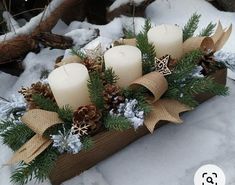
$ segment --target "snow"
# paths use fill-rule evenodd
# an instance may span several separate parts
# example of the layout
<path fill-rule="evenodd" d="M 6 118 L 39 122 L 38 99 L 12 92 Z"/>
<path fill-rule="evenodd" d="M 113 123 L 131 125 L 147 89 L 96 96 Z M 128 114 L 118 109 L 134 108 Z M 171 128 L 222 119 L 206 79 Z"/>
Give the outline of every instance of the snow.
<path fill-rule="evenodd" d="M 80 47 L 85 45 L 89 42 L 96 38 L 98 35 L 98 31 L 97 31 L 93 29 L 77 29 L 70 31 L 71 32 L 65 34 L 65 36 L 71 37 L 73 39 L 75 47 L 80 48 Z"/>
<path fill-rule="evenodd" d="M 7 26 L 8 30 L 13 32 L 18 29 L 20 28 L 18 23 L 12 16 L 8 11 L 4 11 L 2 15 L 2 16 L 4 20 L 7 24 Z"/>
<path fill-rule="evenodd" d="M 109 10 L 110 12 L 113 11 L 121 6 L 125 5 L 129 3 L 133 3 L 137 6 L 146 0 L 115 0 L 113 4 L 109 7 Z"/>
<path fill-rule="evenodd" d="M 28 54 L 26 58 L 24 59 L 23 64 L 25 68 L 25 70 L 18 79 L 11 87 L 11 88 L 5 91 L 7 93 L 3 96 L 7 98 L 13 93 L 16 93 L 22 86 L 27 87 L 31 85 L 32 83 L 36 82 L 40 79 L 42 71 L 50 71 L 54 69 L 54 66 L 56 58 L 64 54 L 64 50 L 56 50 L 58 49 L 51 50 L 48 48 L 45 49 L 41 50 L 42 51 L 38 54 L 32 53 L 32 52 Z"/>
<path fill-rule="evenodd" d="M 215 97 L 201 105 L 192 112 L 183 115 L 184 123 L 180 125 L 169 124 L 156 131 L 153 135 L 147 135 L 89 170 L 78 176 L 62 184 L 67 185 L 136 185 L 191 185 L 193 181 L 193 176 L 196 171 L 201 165 L 211 163 L 220 166 L 224 171 L 227 178 L 227 184 L 232 185 L 235 181 L 235 177 L 234 173 L 235 169 L 235 126 L 234 122 L 235 108 L 235 88 L 234 81 L 228 79 L 228 85 L 230 88 L 230 96 L 226 97 Z M 146 16 L 150 17 L 154 24 L 160 24 L 164 23 L 173 24 L 177 24 L 183 26 L 190 16 L 196 11 L 202 14 L 201 22 L 198 31 L 205 26 L 211 21 L 215 22 L 220 20 L 224 26 L 228 26 L 232 22 L 235 26 L 235 13 L 222 12 L 217 10 L 207 2 L 203 0 L 157 0 L 148 7 Z M 27 85 L 39 79 L 41 71 L 45 69 L 52 70 L 54 61 L 57 57 L 65 53 L 61 50 L 54 50 L 44 49 L 39 54 L 29 53 L 24 62 L 26 69 L 24 73 L 18 78 L 8 75 L 4 73 L 0 73 L 1 86 L 0 95 L 6 97 L 15 92 L 23 85 Z M 85 47 L 90 48 L 97 46 L 100 40 L 104 49 L 114 40 L 123 35 L 122 30 L 123 26 L 132 28 L 132 18 L 121 17 L 115 19 L 110 23 L 104 26 L 92 25 L 88 23 L 75 21 L 68 26 L 60 21 L 54 29 L 58 33 L 65 34 L 77 29 L 99 29 L 101 35 Z M 11 185 L 9 178 L 12 168 L 4 166 L 0 170 L 0 184 Z M 6 146 L 1 145 L 0 152 L 0 166 L 5 163 L 12 153 Z M 235 53 L 235 33 L 233 32 L 231 38 L 225 46 L 224 51 Z M 136 31 L 139 31 L 144 22 L 142 18 L 136 18 Z M 42 185 L 48 185 L 50 182 L 46 182 Z"/>

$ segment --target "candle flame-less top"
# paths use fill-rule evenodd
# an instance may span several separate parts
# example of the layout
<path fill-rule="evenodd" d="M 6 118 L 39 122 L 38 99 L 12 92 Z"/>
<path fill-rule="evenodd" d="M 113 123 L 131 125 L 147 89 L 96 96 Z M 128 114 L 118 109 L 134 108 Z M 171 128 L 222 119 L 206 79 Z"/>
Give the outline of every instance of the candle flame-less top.
<path fill-rule="evenodd" d="M 157 26 L 150 29 L 147 35 L 148 35 L 148 41 L 154 45 L 155 47 L 156 53 L 158 58 L 159 58 L 166 55 L 171 55 L 171 57 L 176 58 L 178 58 L 177 59 L 181 57 L 183 52 L 183 32 L 181 28 L 179 26 L 175 25 L 164 25 Z"/>
<path fill-rule="evenodd" d="M 71 63 L 73 64 L 67 64 L 55 69 L 55 70 L 51 72 L 48 78 L 49 84 L 55 97 L 56 101 L 60 108 L 66 105 L 67 105 L 71 106 L 74 110 L 78 108 L 79 106 L 86 105 L 90 102 L 89 97 L 89 95 L 87 85 L 87 81 L 89 80 L 89 76 L 87 68 L 84 65 L 76 63 Z"/>
<path fill-rule="evenodd" d="M 112 68 L 117 76 L 119 77 L 118 84 L 118 85 L 122 87 L 126 87 L 130 85 L 133 81 L 142 76 L 142 58 L 141 51 L 136 47 L 127 45 L 123 45 L 121 46 L 117 46 L 110 49 L 104 54 L 105 66 L 107 68 Z"/>

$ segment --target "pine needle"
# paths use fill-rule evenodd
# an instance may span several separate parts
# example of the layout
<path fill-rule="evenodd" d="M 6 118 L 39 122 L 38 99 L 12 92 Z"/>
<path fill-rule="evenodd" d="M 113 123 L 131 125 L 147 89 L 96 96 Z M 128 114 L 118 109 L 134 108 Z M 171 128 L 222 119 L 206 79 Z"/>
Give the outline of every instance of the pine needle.
<path fill-rule="evenodd" d="M 86 137 L 81 140 L 82 144 L 82 149 L 86 151 L 87 151 L 92 148 L 93 144 L 93 141 L 91 137 Z"/>
<path fill-rule="evenodd" d="M 213 33 L 216 26 L 216 24 L 215 24 L 211 22 L 210 22 L 206 28 L 202 29 L 202 30 L 199 35 L 200 36 L 211 36 Z"/>
<path fill-rule="evenodd" d="M 183 39 L 184 41 L 192 37 L 193 37 L 194 34 L 196 30 L 197 30 L 201 15 L 196 13 L 194 13 L 190 18 L 185 26 L 184 25 L 183 32 Z"/>
<path fill-rule="evenodd" d="M 78 49 L 74 47 L 69 50 L 71 50 L 71 54 L 74 55 L 75 55 L 82 59 L 83 61 L 86 57 L 86 54 L 79 49 Z"/>
<path fill-rule="evenodd" d="M 72 108 L 68 106 L 64 106 L 64 107 L 59 109 L 57 112 L 59 116 L 64 122 L 68 123 L 72 123 L 73 116 L 73 112 Z"/>
<path fill-rule="evenodd" d="M 35 160 L 28 164 L 23 163 L 23 162 L 18 165 L 18 167 L 13 173 L 11 177 L 11 182 L 15 183 L 16 184 L 22 185 L 26 184 L 33 179 L 36 179 L 36 182 L 40 183 L 44 181 L 50 174 L 54 166 L 59 154 L 58 153 L 55 149 L 51 148 L 49 148 L 45 151 L 35 159 Z"/>
<path fill-rule="evenodd" d="M 58 105 L 57 107 L 56 103 L 49 99 L 44 97 L 44 96 L 37 94 L 33 94 L 32 97 L 34 103 L 42 109 L 48 111 L 57 112 L 58 108 Z"/>
<path fill-rule="evenodd" d="M 156 55 L 155 48 L 152 43 L 151 45 L 148 41 L 148 39 L 147 34 L 151 27 L 151 22 L 148 20 L 146 20 L 143 30 L 143 31 L 138 34 L 136 38 L 137 43 L 137 47 L 141 50 L 142 56 L 143 75 L 153 71 L 155 67 L 155 57 Z"/>
<path fill-rule="evenodd" d="M 112 68 L 107 68 L 109 69 L 105 69 L 104 74 L 104 79 L 107 84 L 111 84 L 112 85 L 117 83 L 115 82 L 117 82 L 119 78 L 118 77 L 115 73 Z"/>
<path fill-rule="evenodd" d="M 167 76 L 168 84 L 169 86 L 167 91 L 164 95 L 165 98 L 168 98 L 177 100 L 191 107 L 194 107 L 198 105 L 198 103 L 195 99 L 195 95 L 203 93 L 210 93 L 216 95 L 220 95 L 224 96 L 228 95 L 228 88 L 216 83 L 211 78 L 207 77 L 198 78 L 193 76 L 193 72 L 197 66 L 197 63 L 203 55 L 203 54 L 204 53 L 199 50 L 195 50 L 185 55 L 177 64 L 177 65 L 171 75 Z"/>
<path fill-rule="evenodd" d="M 110 130 L 124 131 L 125 130 L 131 128 L 131 124 L 129 120 L 126 118 L 122 116 L 113 116 L 109 115 L 105 118 L 104 123 L 105 127 Z"/>
<path fill-rule="evenodd" d="M 103 83 L 100 77 L 99 73 L 95 72 L 94 72 L 90 74 L 90 80 L 88 82 L 88 87 L 90 95 L 91 102 L 98 108 L 101 110 L 105 109 L 104 108 L 104 104 L 103 93 L 104 88 Z"/>
<path fill-rule="evenodd" d="M 8 122 L 8 125 L 6 126 L 9 126 L 6 130 L 0 133 L 0 137 L 3 139 L 3 143 L 7 145 L 14 151 L 18 150 L 20 147 L 32 137 L 33 137 L 34 133 L 32 130 L 25 125 L 23 124 L 17 124 L 13 125 L 13 123 Z"/>

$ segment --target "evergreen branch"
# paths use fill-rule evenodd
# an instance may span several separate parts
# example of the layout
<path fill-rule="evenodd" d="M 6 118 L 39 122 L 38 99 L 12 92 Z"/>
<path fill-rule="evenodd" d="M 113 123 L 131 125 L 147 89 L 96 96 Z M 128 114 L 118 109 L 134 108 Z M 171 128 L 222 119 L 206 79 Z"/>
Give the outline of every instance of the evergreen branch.
<path fill-rule="evenodd" d="M 195 100 L 195 96 L 202 93 L 209 93 L 214 95 L 218 95 L 225 96 L 229 94 L 228 91 L 228 87 L 226 87 L 222 85 L 217 83 L 212 79 L 208 77 L 204 77 L 206 78 L 193 78 L 189 79 L 183 83 L 179 84 L 180 83 L 176 83 L 174 86 L 170 86 L 168 90 L 165 94 L 164 97 L 166 98 L 175 99 L 191 107 L 196 107 L 199 103 Z"/>
<path fill-rule="evenodd" d="M 93 144 L 93 141 L 91 137 L 85 137 L 81 139 L 82 145 L 82 149 L 86 151 L 92 148 Z"/>
<path fill-rule="evenodd" d="M 190 76 L 197 65 L 197 63 L 203 56 L 203 52 L 199 50 L 195 50 L 187 54 L 178 62 L 176 66 L 172 72 L 172 74 L 166 77 L 168 81 L 168 83 L 170 83 L 177 80 L 181 81 L 186 78 L 184 77 Z"/>
<path fill-rule="evenodd" d="M 124 131 L 125 130 L 131 128 L 131 125 L 130 121 L 126 118 L 122 116 L 115 116 L 109 115 L 105 118 L 104 123 L 105 127 L 110 130 Z"/>
<path fill-rule="evenodd" d="M 143 74 L 146 74 L 153 71 L 155 67 L 155 60 L 156 54 L 154 45 L 148 42 L 147 32 L 148 32 L 151 27 L 151 22 L 148 20 L 146 20 L 142 33 L 141 31 L 136 37 L 137 46 L 141 51 L 142 55 L 143 69 Z"/>
<path fill-rule="evenodd" d="M 184 41 L 192 37 L 193 37 L 194 34 L 198 27 L 199 22 L 201 15 L 196 13 L 194 13 L 191 17 L 186 24 L 183 29 L 183 39 Z"/>
<path fill-rule="evenodd" d="M 194 107 L 198 105 L 198 103 L 195 99 L 195 95 L 203 93 L 211 93 L 215 95 L 222 95 L 224 96 L 228 94 L 228 89 L 222 85 L 218 84 L 215 82 L 210 78 L 206 77 L 200 78 L 193 76 L 193 71 L 197 68 L 197 64 L 200 59 L 203 55 L 203 51 L 195 50 L 185 55 L 177 64 L 171 75 L 170 75 L 166 77 L 168 82 L 168 89 L 166 93 L 165 92 L 164 97 L 172 99 L 175 99 L 183 103 L 192 107 Z"/>
<path fill-rule="evenodd" d="M 128 88 L 123 90 L 123 92 L 122 92 L 127 99 L 136 99 L 138 102 L 137 109 L 142 110 L 144 111 L 145 115 L 149 113 L 152 109 L 150 104 L 148 103 L 146 98 L 147 96 L 148 90 L 143 87 L 138 87 L 140 88 L 134 89 Z"/>
<path fill-rule="evenodd" d="M 14 124 L 13 120 L 4 120 L 0 122 L 0 134 L 6 131 L 6 130 L 15 126 L 15 122 Z"/>
<path fill-rule="evenodd" d="M 118 77 L 115 73 L 112 68 L 107 68 L 109 69 L 105 69 L 104 74 L 104 79 L 107 84 L 112 84 L 110 85 L 116 84 L 117 80 L 118 82 Z"/>
<path fill-rule="evenodd" d="M 49 148 L 36 158 L 35 160 L 28 164 L 23 163 L 23 162 L 19 164 L 18 168 L 14 171 L 11 177 L 11 182 L 15 183 L 16 184 L 23 185 L 27 183 L 33 179 L 36 179 L 37 182 L 43 182 L 49 175 L 54 166 L 59 154 L 58 153 L 55 149 L 51 148 Z"/>
<path fill-rule="evenodd" d="M 84 60 L 86 58 L 86 54 L 79 49 L 77 49 L 74 47 L 69 50 L 71 50 L 71 54 L 74 55 L 78 56 L 80 59 Z"/>
<path fill-rule="evenodd" d="M 192 95 L 196 95 L 202 93 L 210 93 L 215 95 L 226 96 L 229 94 L 228 89 L 228 87 L 226 87 L 223 85 L 216 83 L 213 79 L 209 77 L 204 77 L 206 78 L 196 78 L 192 79 L 188 85 L 191 88 L 188 88 L 188 92 Z"/>
<path fill-rule="evenodd" d="M 156 55 L 155 48 L 153 45 L 148 42 L 147 36 L 141 33 L 137 35 L 136 39 L 137 43 L 137 47 L 140 49 L 142 54 L 142 58 L 143 74 L 145 74 L 149 73 L 153 71 L 155 67 L 155 59 Z"/>
<path fill-rule="evenodd" d="M 145 24 L 143 28 L 143 34 L 146 35 L 147 35 L 148 31 L 152 28 L 151 20 L 150 19 L 146 19 Z"/>
<path fill-rule="evenodd" d="M 57 112 L 59 116 L 64 122 L 68 123 L 72 123 L 73 122 L 72 118 L 73 120 L 73 112 L 72 108 L 68 106 L 64 106 L 63 108 L 58 109 L 58 110 Z"/>
<path fill-rule="evenodd" d="M 90 80 L 88 82 L 88 87 L 90 95 L 91 102 L 99 109 L 102 110 L 104 109 L 104 105 L 103 92 L 104 88 L 102 80 L 100 79 L 100 75 L 96 72 L 94 72 L 90 74 Z"/>
<path fill-rule="evenodd" d="M 58 107 L 55 102 L 54 102 L 50 99 L 44 97 L 44 96 L 37 94 L 33 94 L 32 97 L 34 103 L 42 109 L 48 111 L 57 112 L 58 108 Z"/>
<path fill-rule="evenodd" d="M 25 125 L 23 124 L 18 124 L 14 125 L 11 123 L 9 128 L 0 134 L 0 138 L 1 136 L 3 140 L 3 143 L 7 145 L 14 151 L 18 150 L 21 146 L 31 138 L 33 137 L 34 133 L 32 130 Z"/>
<path fill-rule="evenodd" d="M 136 36 L 135 34 L 132 30 L 128 29 L 130 30 L 124 29 L 123 28 L 124 38 L 129 39 L 137 37 Z"/>
<path fill-rule="evenodd" d="M 202 29 L 202 30 L 199 35 L 200 36 L 209 36 L 213 34 L 211 33 L 213 33 L 216 26 L 216 24 L 213 24 L 211 21 L 206 28 Z"/>

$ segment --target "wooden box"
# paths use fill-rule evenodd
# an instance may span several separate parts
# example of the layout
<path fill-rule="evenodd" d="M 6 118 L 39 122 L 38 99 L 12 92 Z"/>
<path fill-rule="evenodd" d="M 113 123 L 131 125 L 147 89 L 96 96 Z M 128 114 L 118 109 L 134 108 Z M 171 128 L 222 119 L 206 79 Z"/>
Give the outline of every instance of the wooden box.
<path fill-rule="evenodd" d="M 49 177 L 53 185 L 58 185 L 62 183 L 62 182 L 82 173 L 106 158 L 120 150 L 136 140 L 149 133 L 149 132 L 144 126 L 135 131 L 134 129 L 130 129 L 122 132 L 114 131 L 105 131 L 100 133 L 93 137 L 94 143 L 93 147 L 88 151 L 83 151 L 78 154 L 73 155 L 71 154 L 67 154 L 61 155 L 56 163 L 55 167 L 51 173 L 50 177 Z M 227 72 L 226 69 L 222 69 L 211 75 L 217 83 L 225 85 L 226 83 Z M 209 94 L 202 94 L 194 98 L 202 103 L 215 95 Z M 155 129 L 157 129 L 168 123 L 163 121 L 159 122 Z"/>

